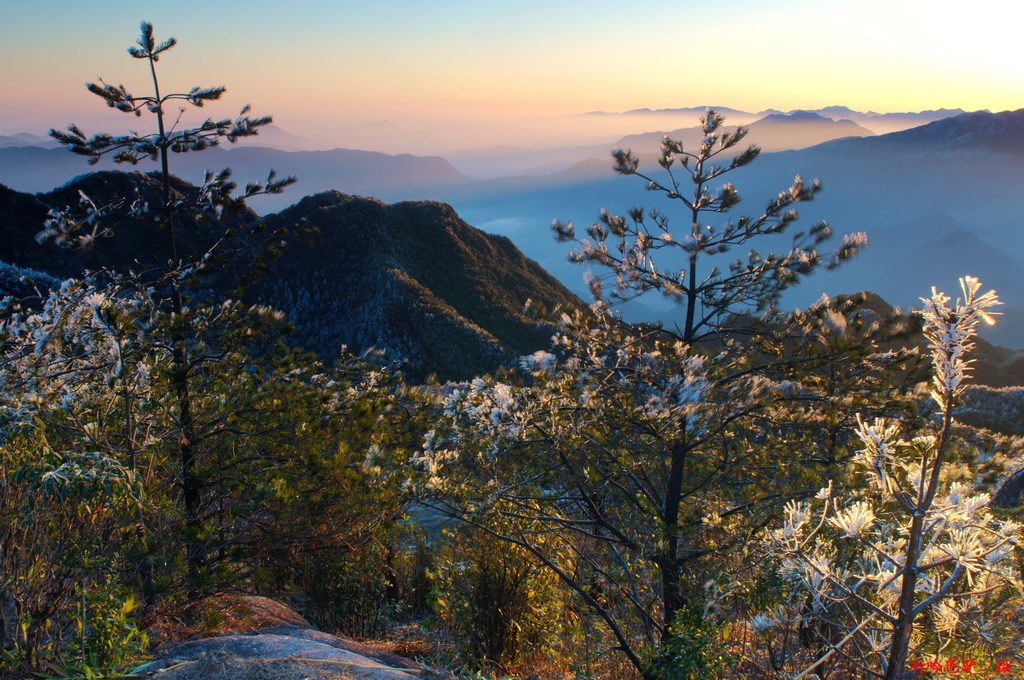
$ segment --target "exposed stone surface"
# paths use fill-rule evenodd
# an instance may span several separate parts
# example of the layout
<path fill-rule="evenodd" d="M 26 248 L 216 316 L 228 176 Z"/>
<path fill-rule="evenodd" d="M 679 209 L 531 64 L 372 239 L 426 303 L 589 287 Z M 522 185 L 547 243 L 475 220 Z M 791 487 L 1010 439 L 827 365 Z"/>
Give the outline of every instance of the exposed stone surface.
<path fill-rule="evenodd" d="M 372 680 L 409 680 L 413 678 L 446 677 L 422 668 L 414 662 L 394 654 L 376 649 L 371 646 L 312 629 L 304 619 L 286 605 L 267 598 L 251 596 L 223 595 L 195 605 L 199 611 L 230 615 L 221 620 L 215 630 L 199 631 L 213 636 L 160 644 L 158 650 L 159 658 L 135 671 L 136 675 L 162 680 L 218 680 L 227 678 L 285 680 L 352 678 Z"/>
<path fill-rule="evenodd" d="M 361 678 L 387 680 L 407 680 L 421 676 L 419 670 L 411 661 L 399 660 L 403 666 L 391 666 L 374 659 L 343 648 L 346 641 L 324 633 L 295 627 L 253 634 L 232 634 L 181 643 L 168 650 L 162 658 L 145 668 L 151 677 L 179 680 L 204 680 L 218 678 L 253 677 L 282 678 Z"/>

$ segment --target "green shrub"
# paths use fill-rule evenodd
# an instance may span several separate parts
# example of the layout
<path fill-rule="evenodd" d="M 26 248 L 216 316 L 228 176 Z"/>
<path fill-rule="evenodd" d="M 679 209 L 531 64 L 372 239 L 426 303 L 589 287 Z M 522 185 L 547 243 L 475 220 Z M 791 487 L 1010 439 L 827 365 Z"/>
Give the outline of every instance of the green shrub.
<path fill-rule="evenodd" d="M 558 653 L 565 624 L 565 593 L 553 573 L 543 569 L 531 555 L 515 545 L 495 539 L 480 531 L 466 530 L 453 536 L 440 553 L 437 566 L 433 574 L 433 604 L 436 615 L 454 633 L 460 653 L 471 667 L 504 669 L 530 661 L 539 661 Z"/>
<path fill-rule="evenodd" d="M 679 610 L 669 630 L 669 634 L 658 655 L 651 676 L 660 680 L 715 680 L 721 677 L 728 665 L 723 636 L 726 626 L 717 624 L 707 617 L 702 606 L 692 603 Z"/>

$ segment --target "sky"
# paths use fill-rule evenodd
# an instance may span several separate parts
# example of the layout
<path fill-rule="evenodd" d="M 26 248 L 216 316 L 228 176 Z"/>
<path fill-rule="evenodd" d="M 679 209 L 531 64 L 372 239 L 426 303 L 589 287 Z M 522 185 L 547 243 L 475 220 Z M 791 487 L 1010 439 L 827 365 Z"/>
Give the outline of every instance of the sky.
<path fill-rule="evenodd" d="M 304 138 L 348 139 L 369 123 L 377 138 L 389 130 L 381 121 L 396 123 L 409 137 L 465 138 L 467 143 L 535 140 L 540 143 L 587 141 L 574 113 L 716 105 L 746 110 L 816 108 L 833 104 L 883 112 L 949 108 L 1004 110 L 1024 107 L 1024 70 L 1016 50 L 1018 22 L 1007 14 L 1006 0 L 832 0 L 646 0 L 642 2 L 531 0 L 293 0 L 289 2 L 250 1 L 236 5 L 186 0 L 78 0 L 21 2 L 6 0 L 0 25 L 0 134 L 62 127 L 73 120 L 86 127 L 127 125 L 84 89 L 83 82 L 101 77 L 142 94 L 148 86 L 146 68 L 126 55 L 143 18 L 155 24 L 157 38 L 174 34 L 180 44 L 159 63 L 164 88 L 186 90 L 193 85 L 228 85 L 226 100 L 212 115 L 228 115 L 250 101 L 256 113 L 272 113 L 280 127 Z"/>

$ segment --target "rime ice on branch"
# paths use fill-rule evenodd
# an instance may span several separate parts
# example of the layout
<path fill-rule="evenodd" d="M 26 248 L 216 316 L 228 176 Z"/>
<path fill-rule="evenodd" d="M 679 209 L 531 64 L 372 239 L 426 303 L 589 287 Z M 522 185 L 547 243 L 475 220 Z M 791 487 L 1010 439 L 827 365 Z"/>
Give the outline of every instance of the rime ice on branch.
<path fill-rule="evenodd" d="M 908 432 L 906 424 L 883 417 L 860 422 L 856 432 L 860 445 L 853 460 L 868 485 L 838 493 L 829 485 L 814 502 L 789 504 L 784 524 L 769 536 L 782 576 L 792 590 L 787 611 L 761 616 L 751 623 L 759 631 L 786 619 L 807 633 L 807 644 L 818 651 L 816 660 L 803 671 L 805 675 L 839 655 L 860 664 L 866 673 L 891 680 L 903 676 L 909 653 L 930 655 L 952 643 L 966 650 L 980 649 L 990 654 L 1002 653 L 1011 631 L 1004 630 L 1005 593 L 1021 590 L 1019 567 L 1011 558 L 1013 549 L 1022 545 L 1019 524 L 995 518 L 989 510 L 990 498 L 963 481 L 951 481 L 942 473 L 951 448 L 953 411 L 970 374 L 970 354 L 980 322 L 993 323 L 991 308 L 1000 304 L 993 290 L 980 295 L 981 285 L 973 276 L 960 279 L 963 297 L 950 307 L 950 298 L 934 289 L 922 312 L 932 363 L 932 400 L 937 408 L 934 427 L 922 432 Z"/>

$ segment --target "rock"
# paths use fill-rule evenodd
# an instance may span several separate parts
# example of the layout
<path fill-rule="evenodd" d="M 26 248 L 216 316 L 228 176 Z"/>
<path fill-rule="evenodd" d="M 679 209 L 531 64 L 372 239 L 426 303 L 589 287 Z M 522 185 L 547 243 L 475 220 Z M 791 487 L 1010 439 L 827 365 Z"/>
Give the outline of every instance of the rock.
<path fill-rule="evenodd" d="M 410 660 L 360 643 L 312 629 L 307 622 L 292 609 L 274 600 L 252 596 L 222 595 L 193 605 L 197 611 L 231 615 L 221 620 L 216 631 L 200 631 L 214 636 L 175 642 L 167 641 L 158 647 L 159 659 L 131 671 L 131 675 L 162 680 L 193 680 L 250 679 L 291 680 L 353 678 L 372 680 L 406 680 L 439 676 Z"/>
<path fill-rule="evenodd" d="M 403 667 L 390 666 L 368 657 L 342 648 L 345 642 L 339 638 L 307 629 L 282 629 L 275 633 L 233 634 L 187 642 L 175 646 L 160 659 L 139 670 L 141 675 L 166 680 L 211 680 L 223 678 L 362 678 L 376 680 L 409 680 L 420 676 L 419 669 L 409 662 Z"/>

